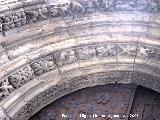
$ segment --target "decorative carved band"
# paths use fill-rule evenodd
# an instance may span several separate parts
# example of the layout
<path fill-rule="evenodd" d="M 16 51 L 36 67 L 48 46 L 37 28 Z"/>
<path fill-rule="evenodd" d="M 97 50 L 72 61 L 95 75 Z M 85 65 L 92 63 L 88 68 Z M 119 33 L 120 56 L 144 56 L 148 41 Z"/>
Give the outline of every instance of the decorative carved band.
<path fill-rule="evenodd" d="M 38 95 L 36 96 L 31 100 L 24 106 L 19 110 L 13 118 L 13 120 L 25 120 L 29 118 L 43 108 L 57 99 L 63 96 L 72 92 L 83 88 L 90 87 L 98 85 L 105 85 L 111 83 L 125 83 L 123 82 L 131 83 L 137 83 L 141 82 L 142 77 L 144 81 L 146 81 L 143 85 L 147 87 L 152 87 L 157 84 L 158 81 L 159 83 L 159 79 L 155 77 L 154 76 L 139 72 L 120 71 L 113 71 L 105 73 L 95 73 L 77 77 L 68 79 L 69 80 L 64 79 L 67 80 L 49 88 Z M 149 79 L 151 79 L 155 82 L 150 82 Z M 155 89 L 159 89 L 158 85 Z M 135 82 L 134 79 L 138 80 Z M 152 84 L 149 84 L 150 83 Z"/>
<path fill-rule="evenodd" d="M 72 1 L 67 1 L 67 3 L 55 4 L 56 5 L 49 4 L 45 4 L 43 5 L 39 4 L 43 7 L 33 8 L 35 9 L 31 8 L 28 10 L 25 9 L 22 11 L 11 14 L 7 14 L 0 17 L 0 31 L 6 31 L 10 29 L 24 25 L 28 23 L 40 21 L 45 20 L 49 18 L 56 17 L 72 16 L 76 15 L 81 14 L 91 13 L 95 11 L 107 12 L 118 11 L 138 11 L 154 13 L 159 13 L 160 9 L 160 4 L 159 0 L 114 0 L 74 0 Z M 51 2 L 46 2 L 49 3 Z"/>
<path fill-rule="evenodd" d="M 126 57 L 135 60 L 135 58 L 153 62 L 157 64 L 158 65 L 159 64 L 160 56 L 160 49 L 145 45 L 138 45 L 138 49 L 136 44 L 132 44 L 120 43 L 119 44 L 115 43 L 103 43 L 103 44 L 83 46 L 84 47 L 77 47 L 57 52 L 55 52 L 45 57 L 33 62 L 32 63 L 21 68 L 13 73 L 12 73 L 6 78 L 0 81 L 0 100 L 4 99 L 7 96 L 13 91 L 18 88 L 20 87 L 37 76 L 49 71 L 58 67 L 61 67 L 65 65 L 70 64 L 81 61 L 83 62 L 91 60 L 93 58 L 101 58 L 99 59 L 109 58 Z M 159 70 L 159 65 L 158 67 L 156 66 Z"/>

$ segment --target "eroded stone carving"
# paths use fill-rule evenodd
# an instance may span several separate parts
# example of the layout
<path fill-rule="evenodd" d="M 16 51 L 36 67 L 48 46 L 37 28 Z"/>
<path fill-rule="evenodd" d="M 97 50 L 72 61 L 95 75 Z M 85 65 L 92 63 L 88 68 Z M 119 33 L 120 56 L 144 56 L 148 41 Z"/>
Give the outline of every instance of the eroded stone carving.
<path fill-rule="evenodd" d="M 35 75 L 40 75 L 55 68 L 54 59 L 53 61 L 53 56 L 51 55 L 48 56 L 39 60 L 38 61 L 31 64 L 31 67 L 34 71 Z"/>
<path fill-rule="evenodd" d="M 84 14 L 86 12 L 85 9 L 85 8 L 81 3 L 74 1 L 75 2 L 71 2 L 70 7 L 71 10 L 73 14 L 79 14 L 77 13 Z"/>
<path fill-rule="evenodd" d="M 58 65 L 63 65 L 72 63 L 76 61 L 77 60 L 76 55 L 76 54 L 75 50 L 69 49 L 71 50 L 63 51 L 64 52 L 54 54 L 54 56 Z"/>
<path fill-rule="evenodd" d="M 29 80 L 33 79 L 34 75 L 34 72 L 32 68 L 28 65 L 24 67 L 19 70 L 13 74 L 9 76 L 9 82 L 16 88 L 20 87 L 21 86 L 28 81 L 31 81 Z"/>
<path fill-rule="evenodd" d="M 5 32 L 6 31 L 10 29 L 12 29 L 16 27 L 19 27 L 26 24 L 27 23 L 26 16 L 24 12 L 25 11 L 20 11 L 22 12 L 18 12 L 11 14 L 7 14 L 9 15 L 4 16 L 1 18 L 3 22 L 2 23 L 2 28 Z"/>
<path fill-rule="evenodd" d="M 151 12 L 155 13 L 159 12 L 159 2 L 154 0 L 110 0 L 73 0 L 71 1 L 59 2 L 55 4 L 48 4 L 49 3 L 56 3 L 52 1 L 47 1 L 47 5 L 42 6 L 42 7 L 35 10 L 36 9 L 31 9 L 28 11 L 17 12 L 13 14 L 8 15 L 4 15 L 2 18 L 2 25 L 3 29 L 2 30 L 6 31 L 13 28 L 21 26 L 29 22 L 35 22 L 48 19 L 50 17 L 48 16 L 54 17 L 65 16 L 79 14 L 91 13 L 95 11 L 96 10 L 106 12 L 117 10 L 124 11 L 135 11 Z"/>
<path fill-rule="evenodd" d="M 147 58 L 155 57 L 155 53 L 153 48 L 147 46 L 139 45 L 138 48 L 137 56 L 144 59 Z"/>
<path fill-rule="evenodd" d="M 96 51 L 94 47 L 90 47 L 86 46 L 85 47 L 78 49 L 77 50 L 78 58 L 81 60 L 86 60 L 92 58 L 96 56 Z"/>
<path fill-rule="evenodd" d="M 6 113 L 5 113 L 4 109 L 0 108 L 0 120 L 10 120 Z"/>
<path fill-rule="evenodd" d="M 47 13 L 48 15 L 48 8 L 46 7 L 41 7 L 43 8 L 39 8 L 38 10 L 29 11 L 25 11 L 26 13 L 26 14 L 28 21 L 32 22 L 36 22 L 40 20 L 46 20 L 48 17 Z"/>
<path fill-rule="evenodd" d="M 115 0 L 94 0 L 94 2 L 95 4 L 98 9 L 103 11 L 108 9 L 110 9 L 108 8 L 113 9 L 114 1 Z"/>
<path fill-rule="evenodd" d="M 116 46 L 111 44 L 107 44 L 109 45 L 101 45 L 97 46 L 96 50 L 97 52 L 98 57 L 109 57 L 117 55 L 116 54 Z"/>
<path fill-rule="evenodd" d="M 9 94 L 15 90 L 11 84 L 9 83 L 8 79 L 3 79 L 0 83 L 0 99 L 2 99 L 8 96 Z"/>

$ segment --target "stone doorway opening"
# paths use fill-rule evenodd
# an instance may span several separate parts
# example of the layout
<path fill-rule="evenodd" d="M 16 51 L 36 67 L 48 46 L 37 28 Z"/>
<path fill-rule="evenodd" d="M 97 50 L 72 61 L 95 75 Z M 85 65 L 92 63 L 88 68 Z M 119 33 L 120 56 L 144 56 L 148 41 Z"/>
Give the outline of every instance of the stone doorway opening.
<path fill-rule="evenodd" d="M 160 120 L 160 94 L 148 89 L 141 86 L 137 86 L 133 84 L 123 85 L 125 84 L 107 84 L 109 85 L 102 86 L 98 86 L 82 89 L 67 95 L 57 100 L 43 109 L 28 120 Z"/>

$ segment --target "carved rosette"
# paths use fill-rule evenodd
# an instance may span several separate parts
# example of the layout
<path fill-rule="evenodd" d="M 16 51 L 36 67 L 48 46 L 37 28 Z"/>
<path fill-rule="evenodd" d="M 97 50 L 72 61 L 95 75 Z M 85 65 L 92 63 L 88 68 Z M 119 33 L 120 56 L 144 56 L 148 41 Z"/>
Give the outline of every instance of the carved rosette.
<path fill-rule="evenodd" d="M 158 55 L 158 53 L 159 49 L 155 48 L 145 45 L 139 45 L 138 48 L 137 57 L 145 59 L 157 59 L 158 60 L 159 53 Z"/>

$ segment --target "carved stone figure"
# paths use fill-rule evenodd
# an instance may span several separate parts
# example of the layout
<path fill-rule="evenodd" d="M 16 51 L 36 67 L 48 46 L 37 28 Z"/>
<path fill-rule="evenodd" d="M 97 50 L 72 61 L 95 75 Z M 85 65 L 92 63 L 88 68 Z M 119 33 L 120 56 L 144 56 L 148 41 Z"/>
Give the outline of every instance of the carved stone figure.
<path fill-rule="evenodd" d="M 36 62 L 31 64 L 31 68 L 33 69 L 35 74 L 38 75 L 40 75 L 48 71 L 53 69 L 55 66 L 53 58 L 53 56 L 48 56 L 44 58 L 39 60 Z"/>
<path fill-rule="evenodd" d="M 79 59 L 84 60 L 86 60 L 92 58 L 96 56 L 96 51 L 94 47 L 87 47 L 86 45 L 86 47 L 79 49 L 78 49 L 77 53 L 78 51 L 78 55 Z"/>
<path fill-rule="evenodd" d="M 34 75 L 34 70 L 33 72 L 32 68 L 28 65 L 24 67 L 19 70 L 15 73 L 13 74 L 9 77 L 9 82 L 10 80 L 11 84 L 13 84 L 14 87 L 17 88 L 21 86 L 26 82 L 32 79 L 33 79 Z"/>
<path fill-rule="evenodd" d="M 12 17 L 10 16 L 5 16 L 3 19 L 4 23 L 3 21 L 3 30 L 7 31 L 8 30 L 10 29 L 10 25 L 13 21 Z M 14 28 L 15 27 L 13 23 L 11 26 L 11 28 Z"/>
<path fill-rule="evenodd" d="M 4 109 L 0 108 L 0 120 L 10 120 L 6 113 L 5 113 Z"/>
<path fill-rule="evenodd" d="M 14 91 L 14 90 L 13 86 L 9 83 L 8 79 L 4 79 L 0 84 L 0 99 L 2 99 L 6 97 L 13 91 Z"/>
<path fill-rule="evenodd" d="M 61 65 L 69 64 L 75 62 L 77 58 L 76 59 L 76 54 L 74 50 L 71 49 L 67 51 L 63 51 L 63 52 L 59 54 L 55 54 L 55 58 L 58 64 Z"/>
<path fill-rule="evenodd" d="M 49 6 L 48 9 L 50 17 L 55 17 L 59 15 L 59 13 L 58 9 L 53 6 Z"/>
<path fill-rule="evenodd" d="M 104 57 L 115 56 L 116 54 L 116 52 L 115 45 L 99 45 L 99 47 L 98 45 L 96 49 L 98 56 L 99 57 Z"/>

